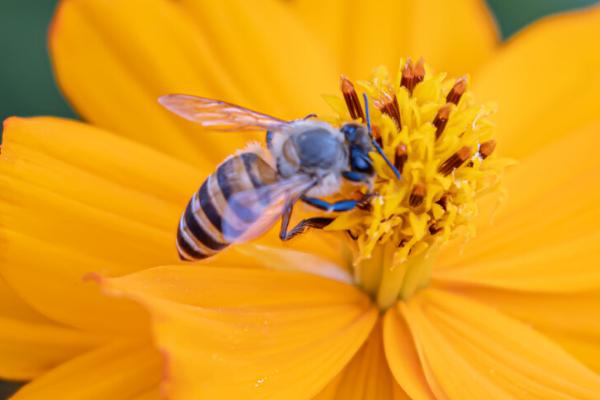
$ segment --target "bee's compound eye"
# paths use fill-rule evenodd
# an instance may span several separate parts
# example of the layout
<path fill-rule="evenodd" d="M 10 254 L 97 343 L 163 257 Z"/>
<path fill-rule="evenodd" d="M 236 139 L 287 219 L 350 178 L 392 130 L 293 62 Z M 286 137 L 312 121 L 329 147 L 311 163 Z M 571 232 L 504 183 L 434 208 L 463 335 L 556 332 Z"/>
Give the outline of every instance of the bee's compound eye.
<path fill-rule="evenodd" d="M 348 141 L 352 142 L 356 140 L 357 130 L 357 126 L 353 124 L 346 124 L 342 126 L 341 131 L 345 136 Z"/>
<path fill-rule="evenodd" d="M 355 168 L 360 171 L 365 171 L 369 169 L 371 165 L 362 158 L 358 158 L 354 160 L 355 162 Z"/>
<path fill-rule="evenodd" d="M 365 153 L 361 152 L 358 148 L 354 147 L 351 151 L 351 168 L 356 171 L 369 173 L 372 172 L 372 167 L 371 162 L 369 158 Z"/>

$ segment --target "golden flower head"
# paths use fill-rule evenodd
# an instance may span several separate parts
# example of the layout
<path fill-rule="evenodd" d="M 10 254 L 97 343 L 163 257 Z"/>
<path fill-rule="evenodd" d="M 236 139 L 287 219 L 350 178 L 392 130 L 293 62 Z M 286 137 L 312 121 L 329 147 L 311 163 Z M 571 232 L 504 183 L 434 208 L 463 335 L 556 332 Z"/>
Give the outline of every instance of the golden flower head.
<path fill-rule="evenodd" d="M 376 175 L 372 188 L 368 188 L 370 199 L 369 205 L 338 216 L 326 229 L 330 231 L 344 231 L 353 240 L 356 251 L 353 263 L 355 278 L 359 285 L 376 297 L 380 306 L 386 308 L 395 302 L 398 297 L 407 298 L 427 283 L 432 255 L 443 243 L 461 236 L 467 239 L 475 235 L 474 218 L 478 215 L 477 200 L 483 195 L 501 192 L 501 177 L 504 167 L 510 164 L 510 160 L 497 157 L 493 154 L 496 144 L 492 117 L 495 111 L 494 105 L 478 104 L 468 86 L 467 77 L 452 79 L 444 73 L 434 74 L 421 58 L 414 66 L 411 59 L 401 60 L 399 72 L 395 78 L 390 77 L 386 67 L 376 68 L 370 81 L 359 81 L 358 85 L 374 103 L 369 120 L 375 138 L 393 167 L 377 152 L 371 152 Z M 340 85 L 343 98 L 329 96 L 325 97 L 338 115 L 334 122 L 340 125 L 353 119 L 366 123 L 368 110 L 363 109 L 356 88 L 348 78 L 342 76 Z"/>

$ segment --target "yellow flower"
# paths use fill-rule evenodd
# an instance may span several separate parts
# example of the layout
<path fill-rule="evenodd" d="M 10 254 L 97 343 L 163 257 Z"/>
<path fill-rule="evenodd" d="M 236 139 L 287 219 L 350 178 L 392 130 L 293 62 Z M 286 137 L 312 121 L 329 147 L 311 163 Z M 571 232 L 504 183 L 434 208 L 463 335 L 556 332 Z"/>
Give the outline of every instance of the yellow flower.
<path fill-rule="evenodd" d="M 488 12 L 480 1 L 330 2 L 307 0 L 284 2 L 129 0 L 63 0 L 51 31 L 50 46 L 58 78 L 67 96 L 90 125 L 48 117 L 6 120 L 0 167 L 0 376 L 13 379 L 33 379 L 16 398 L 152 399 L 166 393 L 173 398 L 386 398 L 443 399 L 519 398 L 594 399 L 600 391 L 600 271 L 598 267 L 600 158 L 596 154 L 600 124 L 600 53 L 594 40 L 600 32 L 600 8 L 545 19 L 500 46 Z M 247 246 L 226 253 L 205 265 L 180 265 L 172 241 L 181 210 L 202 179 L 227 155 L 248 142 L 248 136 L 208 134 L 160 109 L 155 98 L 166 93 L 183 92 L 224 99 L 282 117 L 296 118 L 312 112 L 327 113 L 319 94 L 334 93 L 340 72 L 355 78 L 367 77 L 375 65 L 395 66 L 402 55 L 422 56 L 436 69 L 457 77 L 468 71 L 475 95 L 498 104 L 496 136 L 499 154 L 520 159 L 504 180 L 509 195 L 490 225 L 488 216 L 496 199 L 483 199 L 475 238 L 443 247 L 433 263 L 427 287 L 381 309 L 337 267 L 352 265 L 335 240 L 310 232 L 287 249 Z M 91 272 L 100 285 L 83 279 Z"/>

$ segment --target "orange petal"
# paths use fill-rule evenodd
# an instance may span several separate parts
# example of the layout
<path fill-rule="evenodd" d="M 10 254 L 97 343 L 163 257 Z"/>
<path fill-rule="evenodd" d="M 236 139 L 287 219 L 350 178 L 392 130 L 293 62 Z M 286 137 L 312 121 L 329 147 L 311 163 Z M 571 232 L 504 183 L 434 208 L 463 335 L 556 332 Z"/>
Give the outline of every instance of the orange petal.
<path fill-rule="evenodd" d="M 600 299 L 600 290 L 588 292 L 561 294 L 534 293 L 488 288 L 467 287 L 463 286 L 455 289 L 463 294 L 489 305 L 523 322 L 550 337 L 560 344 L 584 363 L 600 374 Z"/>
<path fill-rule="evenodd" d="M 349 22 L 350 2 L 347 0 L 332 0 L 321 2 L 317 0 L 296 0 L 280 2 L 290 8 L 289 12 L 296 18 L 315 36 L 331 55 L 333 66 L 338 74 L 340 73 L 349 74 L 354 72 L 349 69 L 351 50 L 348 39 L 346 35 L 350 30 L 350 25 L 356 25 Z M 384 29 L 392 28 L 396 25 L 388 24 L 381 24 Z M 373 6 L 377 7 L 381 2 L 375 2 Z"/>
<path fill-rule="evenodd" d="M 58 364 L 65 361 L 97 344 L 100 339 L 80 331 L 59 326 L 41 315 L 26 304 L 0 277 L 0 378 L 18 380 L 30 380 Z"/>
<path fill-rule="evenodd" d="M 294 10 L 313 32 L 317 33 L 341 62 L 341 72 L 356 78 L 366 77 L 377 65 L 386 65 L 393 70 L 397 67 L 400 57 L 410 56 L 416 58 L 423 56 L 429 64 L 439 71 L 446 71 L 454 75 L 461 75 L 472 71 L 492 54 L 499 41 L 499 35 L 492 16 L 484 1 L 474 0 L 451 2 L 440 0 L 398 1 L 391 0 L 372 2 L 356 1 L 338 1 L 298 0 L 290 3 Z"/>
<path fill-rule="evenodd" d="M 591 338 L 581 335 L 565 335 L 558 333 L 548 330 L 550 331 L 545 331 L 545 334 L 565 349 L 588 367 L 600 375 L 600 348 L 597 337 Z"/>
<path fill-rule="evenodd" d="M 385 354 L 391 370 L 397 382 L 406 393 L 414 400 L 433 400 L 437 398 L 432 391 L 431 384 L 435 383 L 430 376 L 429 366 L 423 363 L 418 352 L 423 351 L 417 348 L 420 342 L 414 339 L 405 322 L 399 314 L 398 308 L 393 307 L 386 312 L 383 323 L 383 337 L 385 349 Z"/>
<path fill-rule="evenodd" d="M 324 242 L 319 243 L 314 239 L 315 246 L 307 247 L 305 251 L 300 251 L 287 248 L 250 244 L 243 246 L 234 247 L 233 252 L 242 255 L 239 259 L 254 259 L 254 263 L 268 269 L 287 271 L 296 271 L 308 273 L 328 278 L 349 284 L 353 284 L 353 278 L 351 272 L 340 263 L 341 259 L 341 251 L 339 251 L 338 262 L 332 262 L 326 258 L 318 251 L 322 249 L 328 250 L 327 246 L 318 246 Z M 219 260 L 219 265 L 228 265 L 220 260 Z M 231 266 L 238 267 L 237 263 L 232 263 Z"/>
<path fill-rule="evenodd" d="M 250 2 L 242 0 L 209 1 L 199 0 L 182 0 L 182 4 L 185 10 L 193 15 L 202 34 L 211 41 L 218 55 L 221 68 L 227 72 L 231 79 L 242 92 L 252 96 L 253 102 L 249 104 L 265 112 L 288 118 L 299 118 L 311 113 L 329 112 L 329 108 L 321 98 L 322 94 L 336 91 L 340 71 L 336 68 L 334 56 L 329 53 L 318 35 L 308 30 L 290 11 L 280 0 L 264 0 L 256 2 Z"/>
<path fill-rule="evenodd" d="M 95 271 L 110 275 L 123 274 L 153 265 L 178 261 L 174 243 L 174 234 L 180 214 L 189 196 L 196 188 L 197 170 L 157 152 L 84 124 L 51 118 L 15 119 L 6 121 L 0 167 L 0 203 L 2 218 L 0 233 L 2 240 L 0 271 L 4 279 L 27 303 L 51 318 L 69 325 L 94 330 L 121 331 L 140 318 L 132 317 L 137 309 L 114 300 L 108 300 L 92 285 L 83 281 L 84 274 Z M 110 319 L 97 316 L 111 315 Z"/>
<path fill-rule="evenodd" d="M 68 98 L 83 117 L 93 123 L 154 147 L 164 152 L 195 163 L 208 161 L 217 162 L 247 141 L 247 137 L 232 135 L 225 140 L 222 135 L 207 134 L 196 129 L 193 125 L 170 114 L 158 105 L 157 97 L 170 93 L 186 93 L 238 102 L 252 106 L 251 93 L 242 94 L 232 78 L 224 71 L 211 41 L 196 25 L 189 15 L 175 3 L 167 0 L 137 0 L 122 2 L 117 8 L 111 0 L 64 0 L 59 5 L 50 34 L 50 49 L 57 78 Z"/>
<path fill-rule="evenodd" d="M 28 380 L 34 378 L 55 366 L 87 350 L 97 344 L 100 340 L 82 332 L 61 327 L 48 323 L 37 323 L 10 318 L 0 317 L 0 377 L 4 379 L 19 380 Z"/>
<path fill-rule="evenodd" d="M 164 399 L 164 397 L 159 387 L 157 387 L 133 397 L 132 400 L 159 400 Z"/>
<path fill-rule="evenodd" d="M 105 399 L 124 400 L 143 398 L 156 399 L 155 395 L 162 376 L 162 361 L 159 353 L 148 343 L 135 343 L 117 342 L 100 347 L 63 364 L 25 386 L 14 396 L 14 400 L 54 399 L 52 398 L 101 400 Z"/>
<path fill-rule="evenodd" d="M 511 39 L 503 48 L 474 78 L 474 92 L 483 98 L 499 102 L 499 112 L 496 118 L 498 124 L 499 150 L 511 156 L 521 157 L 537 149 L 541 144 L 552 141 L 600 116 L 600 109 L 597 105 L 597 95 L 600 90 L 600 56 L 592 39 L 600 36 L 600 6 L 547 18 L 526 28 Z"/>
<path fill-rule="evenodd" d="M 402 390 L 393 378 L 387 363 L 384 352 L 381 320 L 378 320 L 369 337 L 347 366 L 314 400 L 336 399 L 343 400 L 362 399 L 377 400 L 398 399 L 410 399 Z"/>
<path fill-rule="evenodd" d="M 430 367 L 432 376 L 441 391 L 438 397 L 453 399 L 476 398 L 492 398 L 595 399 L 600 391 L 600 377 L 586 368 L 556 344 L 524 324 L 503 315 L 494 309 L 463 297 L 433 290 L 426 290 L 409 302 L 400 304 L 399 309 L 417 342 L 420 359 Z"/>
<path fill-rule="evenodd" d="M 364 2 L 360 1 L 343 1 L 321 2 L 313 0 L 299 0 L 291 3 L 293 10 L 316 35 L 323 38 L 323 42 L 329 46 L 337 61 L 337 74 L 346 74 L 355 79 L 363 79 L 368 77 L 373 69 L 380 65 L 385 65 L 394 72 L 406 47 L 407 35 L 405 29 L 409 22 L 410 15 L 401 2 L 389 1 Z"/>
<path fill-rule="evenodd" d="M 487 217 L 489 213 L 484 211 L 479 221 L 478 235 L 465 246 L 465 253 L 461 254 L 458 246 L 449 247 L 440 258 L 440 262 L 434 273 L 434 279 L 439 281 L 494 286 L 524 290 L 553 291 L 562 292 L 600 288 L 600 271 L 597 267 L 598 247 L 600 243 L 600 158 L 597 154 L 599 139 L 600 123 L 596 123 L 550 144 L 521 162 L 510 172 L 506 184 L 509 193 L 507 203 L 501 206 L 491 225 Z"/>
<path fill-rule="evenodd" d="M 153 317 L 153 327 L 156 344 L 167 353 L 168 365 L 167 392 L 174 398 L 266 398 L 270 397 L 307 398 L 316 394 L 341 371 L 367 338 L 377 319 L 377 311 L 365 295 L 352 286 L 307 274 L 261 270 L 205 267 L 170 266 L 151 269 L 123 277 L 104 280 L 102 286 L 110 293 L 131 298 L 145 305 Z"/>
<path fill-rule="evenodd" d="M 493 16 L 484 0 L 467 0 L 451 2 L 443 0 L 415 0 L 410 2 L 412 7 L 410 19 L 409 45 L 407 50 L 408 54 L 416 57 L 423 56 L 432 67 L 439 71 L 445 71 L 454 76 L 459 76 L 473 72 L 493 54 L 500 40 L 500 35 Z"/>
<path fill-rule="evenodd" d="M 45 323 L 50 322 L 50 321 L 34 310 L 18 296 L 10 286 L 6 282 L 0 275 L 0 317 L 15 319 L 19 319 L 23 321 Z"/>
<path fill-rule="evenodd" d="M 151 389 L 134 397 L 132 397 L 132 400 L 162 400 L 165 398 L 164 397 L 161 390 L 160 391 L 160 387 L 155 387 L 157 388 Z"/>

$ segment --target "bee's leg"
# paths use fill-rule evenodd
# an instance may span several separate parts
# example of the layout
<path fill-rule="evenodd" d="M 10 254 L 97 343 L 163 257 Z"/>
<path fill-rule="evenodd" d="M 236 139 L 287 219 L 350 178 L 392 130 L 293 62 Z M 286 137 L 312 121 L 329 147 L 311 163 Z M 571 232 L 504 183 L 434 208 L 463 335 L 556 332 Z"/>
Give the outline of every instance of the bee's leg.
<path fill-rule="evenodd" d="M 303 196 L 302 195 L 301 200 L 309 205 L 327 212 L 338 212 L 349 211 L 353 209 L 358 206 L 360 202 L 357 200 L 342 200 L 332 203 L 318 198 Z"/>
<path fill-rule="evenodd" d="M 317 217 L 305 219 L 299 222 L 295 227 L 288 231 L 289 222 L 292 212 L 293 207 L 293 203 L 290 202 L 286 207 L 283 214 L 282 219 L 280 234 L 280 239 L 284 241 L 290 240 L 294 237 L 305 232 L 308 228 L 322 229 L 333 221 L 333 218 Z"/>
<path fill-rule="evenodd" d="M 272 146 L 273 132 L 267 130 L 265 138 L 266 144 L 268 149 L 271 150 Z"/>

